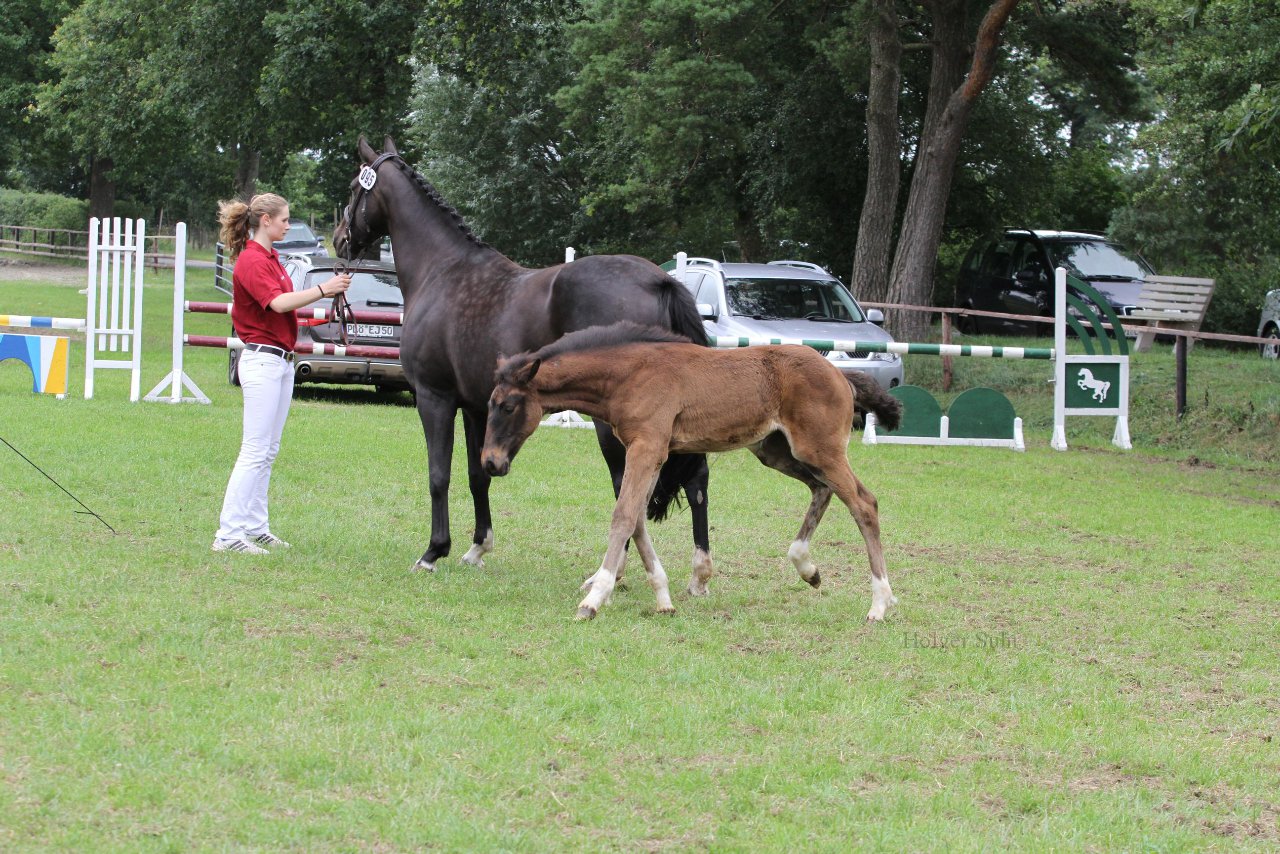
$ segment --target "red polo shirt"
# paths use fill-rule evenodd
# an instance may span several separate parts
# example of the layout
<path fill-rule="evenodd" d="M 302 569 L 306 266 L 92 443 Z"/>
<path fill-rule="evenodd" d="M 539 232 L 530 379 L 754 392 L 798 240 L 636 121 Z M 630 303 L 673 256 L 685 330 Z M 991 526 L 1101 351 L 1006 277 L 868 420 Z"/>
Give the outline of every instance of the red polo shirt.
<path fill-rule="evenodd" d="M 271 310 L 268 305 L 279 295 L 293 292 L 292 282 L 280 262 L 276 249 L 267 250 L 254 240 L 249 240 L 235 262 L 233 278 L 232 322 L 242 342 L 274 345 L 292 353 L 296 343 L 297 331 L 296 313 L 292 311 L 283 313 Z"/>

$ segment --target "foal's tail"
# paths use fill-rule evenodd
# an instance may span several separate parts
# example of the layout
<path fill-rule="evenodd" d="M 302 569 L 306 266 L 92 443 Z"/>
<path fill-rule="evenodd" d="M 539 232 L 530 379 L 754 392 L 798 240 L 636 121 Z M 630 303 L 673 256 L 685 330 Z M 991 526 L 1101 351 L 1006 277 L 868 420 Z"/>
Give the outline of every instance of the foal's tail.
<path fill-rule="evenodd" d="M 870 375 L 860 371 L 856 371 L 845 375 L 854 390 L 855 422 L 854 426 L 861 426 L 865 421 L 865 415 L 869 412 L 876 414 L 877 424 L 887 430 L 896 430 L 900 424 L 902 407 L 901 401 L 884 391 Z"/>

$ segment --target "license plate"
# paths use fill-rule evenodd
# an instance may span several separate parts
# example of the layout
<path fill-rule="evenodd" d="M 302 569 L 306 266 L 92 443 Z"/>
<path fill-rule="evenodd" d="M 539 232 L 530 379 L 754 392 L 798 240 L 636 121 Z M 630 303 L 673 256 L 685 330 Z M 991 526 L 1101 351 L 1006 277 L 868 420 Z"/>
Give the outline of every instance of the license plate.
<path fill-rule="evenodd" d="M 346 329 L 348 336 L 356 337 L 377 338 L 392 338 L 395 334 L 395 327 L 390 325 L 366 324 L 346 324 Z"/>

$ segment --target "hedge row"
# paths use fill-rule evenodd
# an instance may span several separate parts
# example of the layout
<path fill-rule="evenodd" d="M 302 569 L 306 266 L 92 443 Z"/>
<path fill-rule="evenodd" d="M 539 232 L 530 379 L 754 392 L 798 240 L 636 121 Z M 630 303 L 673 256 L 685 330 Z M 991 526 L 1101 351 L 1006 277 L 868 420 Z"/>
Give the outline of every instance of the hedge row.
<path fill-rule="evenodd" d="M 36 193 L 0 188 L 0 224 L 40 228 L 48 228 L 78 231 L 87 231 L 89 219 L 87 201 L 49 193 Z M 143 206 L 133 202 L 119 201 L 115 207 L 115 215 L 132 218 L 148 218 L 151 212 Z"/>

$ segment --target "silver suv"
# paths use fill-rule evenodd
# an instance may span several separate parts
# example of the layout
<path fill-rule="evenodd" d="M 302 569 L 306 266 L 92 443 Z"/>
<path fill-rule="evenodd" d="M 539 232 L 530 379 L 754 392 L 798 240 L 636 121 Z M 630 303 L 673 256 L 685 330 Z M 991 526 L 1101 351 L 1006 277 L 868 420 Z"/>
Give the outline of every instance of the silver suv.
<path fill-rule="evenodd" d="M 723 263 L 707 258 L 686 258 L 682 266 L 675 260 L 662 266 L 694 295 L 708 335 L 717 336 L 868 342 L 891 342 L 893 337 L 881 327 L 884 315 L 877 309 L 864 312 L 841 281 L 817 265 L 798 261 L 773 261 L 766 264 Z M 903 365 L 900 355 L 862 350 L 822 352 L 841 372 L 864 371 L 886 389 L 903 383 Z"/>

